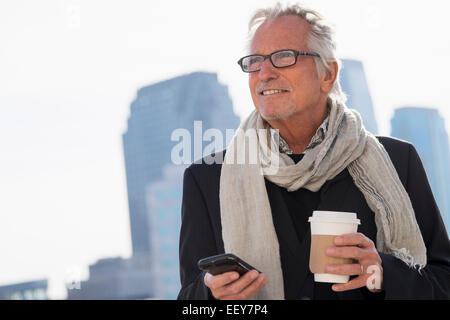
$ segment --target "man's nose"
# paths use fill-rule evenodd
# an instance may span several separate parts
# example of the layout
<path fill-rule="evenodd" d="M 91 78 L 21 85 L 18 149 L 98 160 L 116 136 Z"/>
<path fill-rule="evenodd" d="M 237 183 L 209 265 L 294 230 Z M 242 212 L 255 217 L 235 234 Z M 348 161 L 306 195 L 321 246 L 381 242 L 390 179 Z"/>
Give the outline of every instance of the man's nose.
<path fill-rule="evenodd" d="M 271 59 L 266 59 L 263 63 L 259 72 L 258 73 L 260 80 L 264 80 L 264 81 L 277 78 L 279 74 L 277 70 L 272 64 L 270 60 Z"/>

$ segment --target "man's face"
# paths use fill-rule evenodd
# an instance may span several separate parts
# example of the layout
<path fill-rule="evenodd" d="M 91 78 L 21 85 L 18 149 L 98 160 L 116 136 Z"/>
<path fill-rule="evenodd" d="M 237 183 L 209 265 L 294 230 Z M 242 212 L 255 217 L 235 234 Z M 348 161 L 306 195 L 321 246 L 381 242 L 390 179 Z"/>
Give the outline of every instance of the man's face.
<path fill-rule="evenodd" d="M 292 66 L 284 68 L 274 68 L 269 59 L 265 60 L 260 71 L 249 74 L 249 86 L 255 107 L 265 120 L 285 119 L 297 114 L 306 114 L 310 112 L 320 112 L 317 107 L 319 100 L 323 95 L 320 89 L 320 82 L 313 57 L 309 56 L 298 56 L 297 63 Z M 257 30 L 251 44 L 251 54 L 260 54 L 267 55 L 277 50 L 284 49 L 292 49 L 300 51 L 309 51 L 306 42 L 309 29 L 308 23 L 296 16 L 283 16 L 272 21 L 265 21 Z M 282 92 L 268 95 L 264 95 L 262 91 L 281 88 Z"/>

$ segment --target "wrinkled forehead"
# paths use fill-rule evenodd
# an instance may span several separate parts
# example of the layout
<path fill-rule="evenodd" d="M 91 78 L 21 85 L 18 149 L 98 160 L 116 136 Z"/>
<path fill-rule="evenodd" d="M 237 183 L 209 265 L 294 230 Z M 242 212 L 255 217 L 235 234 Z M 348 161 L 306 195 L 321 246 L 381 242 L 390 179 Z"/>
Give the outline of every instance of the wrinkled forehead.
<path fill-rule="evenodd" d="M 300 17 L 292 15 L 284 16 L 273 19 L 268 19 L 261 24 L 257 29 L 254 34 L 250 44 L 250 54 L 267 54 L 280 49 L 285 49 L 308 50 L 307 43 L 307 39 L 310 29 L 310 27 L 308 23 Z"/>

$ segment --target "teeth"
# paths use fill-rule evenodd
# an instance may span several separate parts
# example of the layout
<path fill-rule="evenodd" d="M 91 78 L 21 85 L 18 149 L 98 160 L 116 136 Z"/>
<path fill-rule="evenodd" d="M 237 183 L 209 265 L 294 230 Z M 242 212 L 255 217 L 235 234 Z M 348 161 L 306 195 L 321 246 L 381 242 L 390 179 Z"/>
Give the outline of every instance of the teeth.
<path fill-rule="evenodd" d="M 266 90 L 261 93 L 264 95 L 269 95 L 273 94 L 280 93 L 283 91 L 281 90 Z"/>

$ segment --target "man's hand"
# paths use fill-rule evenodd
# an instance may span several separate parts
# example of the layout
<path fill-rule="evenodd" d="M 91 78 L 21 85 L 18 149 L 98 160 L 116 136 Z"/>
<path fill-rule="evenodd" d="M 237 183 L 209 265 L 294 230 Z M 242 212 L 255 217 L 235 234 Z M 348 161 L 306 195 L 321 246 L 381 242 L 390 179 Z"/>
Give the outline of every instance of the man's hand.
<path fill-rule="evenodd" d="M 326 265 L 326 273 L 345 275 L 359 275 L 345 284 L 334 284 L 331 288 L 335 291 L 345 291 L 360 288 L 366 286 L 372 292 L 378 292 L 382 290 L 383 286 L 383 276 L 382 261 L 378 253 L 372 240 L 361 233 L 354 233 L 337 236 L 334 240 L 336 247 L 327 248 L 326 253 L 328 256 L 354 259 L 355 263 L 351 264 L 333 265 Z M 374 279 L 377 286 L 370 285 Z"/>
<path fill-rule="evenodd" d="M 209 273 L 205 273 L 204 281 L 205 285 L 211 290 L 212 294 L 216 299 L 227 300 L 246 300 L 252 298 L 267 282 L 267 276 L 255 270 L 252 270 L 240 277 L 237 272 L 228 272 L 214 276 Z"/>

